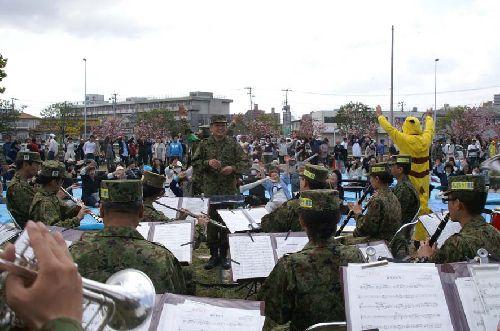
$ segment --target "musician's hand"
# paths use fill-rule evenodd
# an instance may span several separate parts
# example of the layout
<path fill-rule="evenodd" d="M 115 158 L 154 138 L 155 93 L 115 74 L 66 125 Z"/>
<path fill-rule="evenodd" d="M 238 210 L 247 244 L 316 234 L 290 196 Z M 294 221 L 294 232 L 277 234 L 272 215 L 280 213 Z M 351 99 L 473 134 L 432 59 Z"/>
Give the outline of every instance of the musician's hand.
<path fill-rule="evenodd" d="M 206 225 L 208 224 L 210 219 L 207 215 L 202 214 L 197 217 L 198 224 L 202 225 Z"/>
<path fill-rule="evenodd" d="M 180 220 L 184 220 L 189 216 L 191 215 L 189 214 L 192 214 L 189 210 L 182 208 L 180 210 L 179 218 Z"/>
<path fill-rule="evenodd" d="M 56 194 L 56 195 L 59 199 L 63 199 L 67 196 L 66 195 L 62 190 L 58 190 Z"/>
<path fill-rule="evenodd" d="M 26 227 L 30 240 L 30 244 L 33 249 L 38 262 L 38 275 L 35 281 L 29 285 L 25 285 L 25 279 L 9 273 L 6 280 L 5 294 L 7 302 L 21 320 L 25 322 L 30 329 L 38 330 L 48 321 L 64 317 L 73 319 L 80 322 L 82 318 L 82 280 L 77 268 L 60 233 L 52 235 L 42 223 L 35 223 L 29 221 Z M 13 262 L 15 251 L 14 245 L 9 244 L 3 257 Z"/>
<path fill-rule="evenodd" d="M 427 110 L 425 114 L 425 116 L 428 116 L 433 117 L 433 110 L 434 109 L 431 108 L 427 109 Z"/>
<path fill-rule="evenodd" d="M 429 244 L 429 239 L 425 240 L 427 241 L 421 241 L 420 244 L 419 248 L 417 252 L 417 256 L 420 257 L 430 257 L 434 256 L 437 252 L 437 243 L 434 243 L 433 247 L 432 248 Z"/>
<path fill-rule="evenodd" d="M 219 172 L 223 175 L 226 176 L 232 174 L 234 170 L 232 166 L 226 166 Z"/>
<path fill-rule="evenodd" d="M 382 106 L 378 105 L 376 107 L 375 113 L 377 117 L 378 117 L 383 114 L 382 111 L 381 107 Z"/>
<path fill-rule="evenodd" d="M 219 161 L 215 159 L 212 159 L 208 161 L 209 166 L 216 170 L 220 169 L 221 165 L 220 161 Z"/>
<path fill-rule="evenodd" d="M 79 211 L 77 215 L 77 218 L 80 220 L 82 220 L 86 214 L 89 214 L 91 212 L 89 208 L 85 206 L 83 206 Z"/>
<path fill-rule="evenodd" d="M 354 214 L 359 215 L 357 214 L 362 214 L 362 208 L 360 204 L 354 203 L 350 202 L 352 203 L 348 203 L 348 208 L 354 212 Z"/>

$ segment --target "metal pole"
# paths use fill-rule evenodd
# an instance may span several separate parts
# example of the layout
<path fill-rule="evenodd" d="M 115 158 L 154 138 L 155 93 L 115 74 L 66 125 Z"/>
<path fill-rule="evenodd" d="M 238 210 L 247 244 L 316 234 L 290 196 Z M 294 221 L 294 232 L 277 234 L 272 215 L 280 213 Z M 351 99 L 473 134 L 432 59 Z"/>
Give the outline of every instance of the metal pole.
<path fill-rule="evenodd" d="M 83 58 L 84 64 L 84 137 L 86 140 L 87 136 L 87 111 L 86 92 L 86 86 L 87 81 L 86 76 L 87 72 L 86 67 L 87 62 L 86 58 Z"/>
<path fill-rule="evenodd" d="M 392 126 L 394 123 L 393 104 L 393 93 L 394 83 L 393 70 L 394 50 L 394 25 L 392 25 L 392 34 L 391 53 L 391 84 L 390 103 L 390 122 Z"/>
<path fill-rule="evenodd" d="M 437 63 L 439 60 L 439 58 L 436 58 L 435 61 L 435 92 L 434 108 L 433 117 L 434 123 L 436 122 L 437 110 Z"/>

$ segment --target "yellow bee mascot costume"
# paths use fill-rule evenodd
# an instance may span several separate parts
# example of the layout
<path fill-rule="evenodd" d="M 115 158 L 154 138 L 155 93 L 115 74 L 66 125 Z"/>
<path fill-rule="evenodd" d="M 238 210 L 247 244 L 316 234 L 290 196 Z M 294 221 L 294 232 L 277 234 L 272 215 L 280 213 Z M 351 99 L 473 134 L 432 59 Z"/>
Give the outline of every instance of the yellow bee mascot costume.
<path fill-rule="evenodd" d="M 434 133 L 434 122 L 432 116 L 432 110 L 427 111 L 425 119 L 425 128 L 422 132 L 420 122 L 416 117 L 410 116 L 407 117 L 402 127 L 402 132 L 392 126 L 382 114 L 380 106 L 377 106 L 376 113 L 380 126 L 384 129 L 391 138 L 395 144 L 399 147 L 401 154 L 410 154 L 412 158 L 411 171 L 409 176 L 410 180 L 419 194 L 420 204 L 420 214 L 428 214 L 432 212 L 428 207 L 429 191 L 429 149 L 431 145 Z"/>

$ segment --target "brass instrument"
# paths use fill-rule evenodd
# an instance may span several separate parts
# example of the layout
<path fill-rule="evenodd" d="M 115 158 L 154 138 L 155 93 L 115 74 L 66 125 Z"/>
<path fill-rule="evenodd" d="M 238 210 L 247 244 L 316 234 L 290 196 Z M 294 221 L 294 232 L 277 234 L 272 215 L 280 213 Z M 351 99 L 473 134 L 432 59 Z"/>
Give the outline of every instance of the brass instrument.
<path fill-rule="evenodd" d="M 155 201 L 153 202 L 164 207 L 181 213 L 185 213 L 190 216 L 196 218 L 200 217 L 202 215 L 198 215 L 189 211 L 190 210 L 182 209 L 182 210 L 165 204 L 157 201 Z M 209 218 L 209 223 L 211 223 L 216 226 L 225 229 L 227 229 L 228 228 L 224 225 L 214 220 L 210 219 Z"/>
<path fill-rule="evenodd" d="M 153 284 L 147 275 L 140 271 L 133 269 L 125 269 L 114 274 L 107 280 L 105 284 L 88 279 L 82 278 L 83 295 L 84 301 L 84 310 L 92 308 L 92 306 L 98 305 L 99 309 L 93 314 L 89 322 L 88 320 L 86 331 L 99 313 L 103 316 L 97 328 L 98 331 L 103 330 L 106 326 L 113 330 L 127 330 L 134 329 L 140 326 L 149 319 L 154 309 L 156 292 Z M 37 268 L 33 261 L 27 267 L 20 264 L 26 264 L 27 259 L 22 255 L 16 258 L 16 263 L 0 259 L 0 271 L 4 271 L 12 273 L 24 278 L 28 281 L 34 281 L 37 276 L 37 272 L 31 268 Z M 7 312 L 0 320 L 0 327 L 16 325 L 15 314 L 6 306 L 0 306 L 0 311 Z"/>
<path fill-rule="evenodd" d="M 67 190 L 62 187 L 60 187 L 60 190 L 77 205 L 83 208 L 84 207 L 86 207 L 82 202 L 78 200 L 70 194 Z M 91 216 L 99 223 L 101 223 L 103 222 L 102 218 L 98 215 L 90 211 L 89 214 Z"/>

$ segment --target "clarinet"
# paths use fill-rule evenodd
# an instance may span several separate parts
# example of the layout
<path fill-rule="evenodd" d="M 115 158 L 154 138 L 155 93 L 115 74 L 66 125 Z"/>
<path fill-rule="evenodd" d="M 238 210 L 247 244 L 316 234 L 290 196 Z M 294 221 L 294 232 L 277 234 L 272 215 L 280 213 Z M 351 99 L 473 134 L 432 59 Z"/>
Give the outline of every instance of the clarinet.
<path fill-rule="evenodd" d="M 183 210 L 176 208 L 170 206 L 157 201 L 155 201 L 153 202 L 164 207 L 181 213 L 185 213 L 192 217 L 196 218 L 200 216 L 187 210 Z M 225 229 L 227 229 L 228 228 L 224 225 L 214 220 L 210 219 L 209 218 L 209 223 L 211 223 L 216 226 Z"/>
<path fill-rule="evenodd" d="M 343 230 L 349 221 L 353 216 L 354 214 L 353 210 L 350 210 L 347 215 L 345 219 L 340 227 L 337 231 L 335 235 L 336 236 L 340 236 Z M 363 194 L 357 202 L 358 204 L 362 204 L 362 203 L 369 193 L 371 192 L 372 188 L 371 183 L 367 188 Z M 366 205 L 365 208 L 363 209 L 366 209 Z"/>
<path fill-rule="evenodd" d="M 436 242 L 440 236 L 450 218 L 450 213 L 447 213 L 444 218 L 444 219 L 441 220 L 436 230 L 429 240 L 429 246 L 432 247 Z"/>
<path fill-rule="evenodd" d="M 64 193 L 65 193 L 67 197 L 71 199 L 74 203 L 82 208 L 86 206 L 74 197 L 65 189 L 62 187 L 60 187 L 60 190 Z M 92 217 L 99 223 L 103 223 L 102 218 L 101 218 L 96 214 L 90 211 L 89 214 Z"/>

